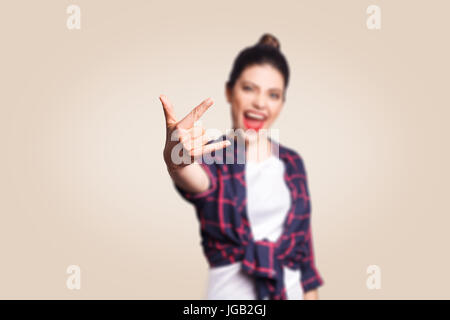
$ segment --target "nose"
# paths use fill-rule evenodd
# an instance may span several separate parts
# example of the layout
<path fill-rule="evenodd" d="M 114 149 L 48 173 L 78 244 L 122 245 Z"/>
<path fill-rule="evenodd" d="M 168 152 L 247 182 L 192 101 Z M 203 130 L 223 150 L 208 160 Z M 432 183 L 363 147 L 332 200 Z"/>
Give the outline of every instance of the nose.
<path fill-rule="evenodd" d="M 255 108 L 260 109 L 264 109 L 266 106 L 266 101 L 263 95 L 261 94 L 255 96 L 254 102 L 253 104 Z"/>

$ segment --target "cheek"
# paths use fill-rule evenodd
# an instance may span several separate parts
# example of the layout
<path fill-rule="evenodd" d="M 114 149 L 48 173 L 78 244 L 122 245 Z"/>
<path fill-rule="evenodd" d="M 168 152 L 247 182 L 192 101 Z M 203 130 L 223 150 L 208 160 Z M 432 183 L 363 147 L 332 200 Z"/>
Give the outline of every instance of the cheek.
<path fill-rule="evenodd" d="M 247 104 L 245 100 L 246 100 L 245 97 L 244 97 L 237 95 L 233 102 L 233 109 L 235 113 L 237 113 L 242 112 Z"/>
<path fill-rule="evenodd" d="M 282 109 L 282 105 L 278 104 L 276 105 L 274 105 L 271 109 L 271 116 L 273 119 L 274 121 L 277 118 L 280 113 Z"/>
<path fill-rule="evenodd" d="M 247 105 L 251 104 L 253 98 L 252 94 L 242 91 L 238 91 L 235 96 L 235 103 L 240 106 L 243 107 L 247 106 Z"/>
<path fill-rule="evenodd" d="M 232 110 L 232 115 L 233 121 L 239 121 L 241 112 L 241 108 L 238 104 L 237 102 L 233 102 L 231 110 Z"/>

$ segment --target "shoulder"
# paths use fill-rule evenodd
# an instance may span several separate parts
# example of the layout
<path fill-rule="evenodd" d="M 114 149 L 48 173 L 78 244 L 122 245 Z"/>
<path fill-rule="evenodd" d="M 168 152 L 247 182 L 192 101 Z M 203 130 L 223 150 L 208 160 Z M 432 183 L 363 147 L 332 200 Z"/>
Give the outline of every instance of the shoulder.
<path fill-rule="evenodd" d="M 301 171 L 299 172 L 305 173 L 305 170 L 303 158 L 301 154 L 297 151 L 280 143 L 278 143 L 279 151 L 279 155 L 280 159 L 284 161 L 287 164 L 293 167 L 296 171 Z"/>
<path fill-rule="evenodd" d="M 280 152 L 280 154 L 287 155 L 294 157 L 301 158 L 300 153 L 295 150 L 291 148 L 284 145 L 285 144 L 278 143 L 279 148 Z"/>

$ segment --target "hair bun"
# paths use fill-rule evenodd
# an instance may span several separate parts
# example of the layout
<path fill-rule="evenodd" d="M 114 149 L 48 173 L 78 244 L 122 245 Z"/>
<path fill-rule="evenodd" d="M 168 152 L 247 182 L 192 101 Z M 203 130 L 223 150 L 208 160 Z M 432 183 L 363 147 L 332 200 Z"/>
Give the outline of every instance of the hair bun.
<path fill-rule="evenodd" d="M 273 47 L 279 50 L 280 50 L 280 44 L 277 38 L 274 36 L 268 33 L 264 33 L 266 34 L 262 35 L 257 44 L 258 45 L 265 45 Z"/>

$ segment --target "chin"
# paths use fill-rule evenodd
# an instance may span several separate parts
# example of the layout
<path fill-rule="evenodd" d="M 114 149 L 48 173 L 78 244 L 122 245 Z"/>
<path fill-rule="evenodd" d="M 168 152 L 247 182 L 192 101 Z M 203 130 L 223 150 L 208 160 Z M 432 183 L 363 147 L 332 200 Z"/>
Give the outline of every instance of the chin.
<path fill-rule="evenodd" d="M 239 126 L 238 133 L 239 135 L 244 138 L 246 142 L 252 143 L 257 141 L 259 137 L 266 137 L 269 129 L 264 127 L 258 130 L 251 129 L 244 126 L 240 127 Z"/>

